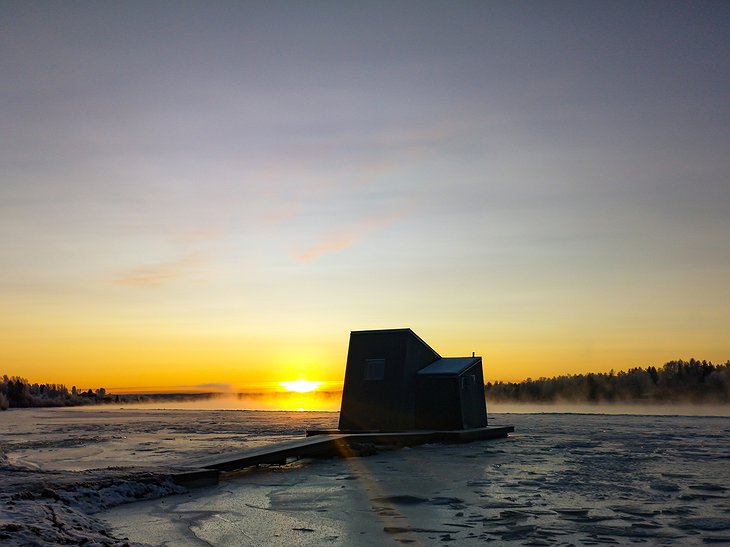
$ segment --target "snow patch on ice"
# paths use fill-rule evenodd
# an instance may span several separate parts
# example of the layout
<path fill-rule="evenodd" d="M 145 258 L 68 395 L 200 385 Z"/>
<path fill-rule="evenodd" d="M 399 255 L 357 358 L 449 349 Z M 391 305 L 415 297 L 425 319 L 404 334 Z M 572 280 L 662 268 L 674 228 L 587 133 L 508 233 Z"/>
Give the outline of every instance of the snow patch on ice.
<path fill-rule="evenodd" d="M 97 512 L 128 502 L 152 499 L 184 491 L 168 477 L 153 473 L 132 474 L 113 469 L 82 473 L 50 473 L 14 466 L 5 459 L 1 463 L 4 476 L 9 478 L 18 473 L 23 478 L 19 481 L 4 480 L 7 487 L 0 495 L 0 544 L 6 546 L 76 544 L 105 545 L 121 545 L 126 543 L 111 536 L 106 525 L 91 515 Z M 130 545 L 141 545 L 133 542 L 125 542 Z"/>

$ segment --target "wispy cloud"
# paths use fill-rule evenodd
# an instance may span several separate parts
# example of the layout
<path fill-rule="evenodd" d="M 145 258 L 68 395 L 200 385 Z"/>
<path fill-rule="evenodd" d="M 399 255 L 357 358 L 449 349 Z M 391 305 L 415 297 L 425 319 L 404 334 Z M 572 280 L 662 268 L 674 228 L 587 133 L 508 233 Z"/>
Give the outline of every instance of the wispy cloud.
<path fill-rule="evenodd" d="M 296 217 L 300 213 L 301 207 L 299 204 L 292 204 L 277 208 L 271 210 L 263 216 L 263 221 L 268 224 L 276 224 L 284 222 Z"/>
<path fill-rule="evenodd" d="M 376 232 L 394 223 L 408 215 L 411 209 L 383 215 L 372 216 L 351 225 L 338 228 L 336 232 L 329 234 L 313 245 L 303 250 L 291 253 L 295 259 L 302 262 L 312 261 L 326 254 L 338 252 L 351 247 Z"/>
<path fill-rule="evenodd" d="M 219 228 L 207 227 L 205 228 L 198 228 L 182 231 L 176 234 L 172 237 L 173 241 L 185 244 L 189 244 L 204 243 L 217 240 L 223 238 L 223 231 Z"/>
<path fill-rule="evenodd" d="M 140 287 L 155 288 L 160 287 L 181 279 L 194 277 L 209 260 L 206 256 L 198 253 L 192 253 L 184 256 L 176 260 L 152 265 L 143 266 L 124 272 L 113 280 L 115 284 Z"/>

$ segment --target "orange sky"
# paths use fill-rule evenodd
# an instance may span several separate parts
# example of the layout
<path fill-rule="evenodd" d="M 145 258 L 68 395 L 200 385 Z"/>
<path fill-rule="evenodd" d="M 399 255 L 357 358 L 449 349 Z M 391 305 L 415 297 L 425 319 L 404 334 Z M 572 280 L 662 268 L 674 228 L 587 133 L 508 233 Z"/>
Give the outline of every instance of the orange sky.
<path fill-rule="evenodd" d="M 280 382 L 302 379 L 325 382 L 324 388 L 337 388 L 343 380 L 349 332 L 334 325 L 328 328 L 306 327 L 306 317 L 301 316 L 302 328 L 291 326 L 279 333 L 251 332 L 207 332 L 202 328 L 168 325 L 129 326 L 125 329 L 89 324 L 69 329 L 70 317 L 40 327 L 40 321 L 21 330 L 4 324 L 5 342 L 2 346 L 3 361 L 17 364 L 6 369 L 8 373 L 25 375 L 32 381 L 62 383 L 87 387 L 203 390 L 278 389 Z M 712 348 L 712 333 L 683 333 L 681 338 L 653 338 L 654 349 L 644 347 L 646 339 L 637 340 L 624 331 L 610 332 L 601 337 L 579 325 L 543 327 L 539 320 L 522 322 L 522 328 L 512 332 L 509 325 L 493 325 L 486 336 L 467 323 L 410 326 L 444 356 L 470 355 L 472 350 L 484 357 L 485 381 L 515 380 L 546 375 L 626 369 L 631 366 L 659 365 L 672 358 L 691 357 L 682 351 L 690 339 L 695 347 Z M 691 354 L 722 361 L 720 345 L 714 350 Z M 356 328 L 371 327 L 354 323 Z"/>

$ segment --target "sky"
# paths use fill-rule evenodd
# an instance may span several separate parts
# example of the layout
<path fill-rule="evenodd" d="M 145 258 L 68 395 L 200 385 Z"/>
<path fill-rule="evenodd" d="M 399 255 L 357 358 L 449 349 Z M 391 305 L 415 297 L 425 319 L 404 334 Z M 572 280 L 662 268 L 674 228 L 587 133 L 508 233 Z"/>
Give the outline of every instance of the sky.
<path fill-rule="evenodd" d="M 692 357 L 724 363 L 730 354 L 730 2 L 534 2 L 67 2 L 1 1 L 0 32 L 0 372 L 39 381 L 84 386 L 195 389 L 208 386 L 254 389 L 296 379 L 341 384 L 351 330 L 410 327 L 443 356 L 482 355 L 486 381 L 618 370 Z"/>

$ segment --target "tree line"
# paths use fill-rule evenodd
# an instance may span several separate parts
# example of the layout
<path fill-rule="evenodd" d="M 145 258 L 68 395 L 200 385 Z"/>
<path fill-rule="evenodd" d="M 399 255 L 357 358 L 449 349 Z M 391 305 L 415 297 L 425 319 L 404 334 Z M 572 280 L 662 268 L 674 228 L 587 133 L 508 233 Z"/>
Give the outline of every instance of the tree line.
<path fill-rule="evenodd" d="M 118 396 L 107 395 L 105 388 L 78 390 L 75 385 L 70 390 L 63 384 L 30 383 L 27 379 L 17 376 L 3 375 L 0 381 L 0 411 L 12 407 L 16 408 L 60 406 L 73 406 L 87 404 L 95 404 L 119 401 Z"/>
<path fill-rule="evenodd" d="M 213 397 L 215 393 L 206 392 L 202 393 L 190 393 L 186 392 L 176 393 L 124 394 L 108 394 L 105 388 L 87 389 L 78 389 L 75 385 L 69 390 L 64 384 L 48 384 L 30 383 L 27 379 L 17 376 L 3 375 L 0 380 L 0 410 L 13 408 L 74 406 L 94 404 L 125 403 L 150 403 L 171 402 L 207 399 Z"/>
<path fill-rule="evenodd" d="M 723 364 L 716 365 L 711 362 L 692 359 L 688 361 L 678 360 L 668 362 L 661 367 L 633 368 L 626 371 L 569 375 L 534 380 L 529 378 L 521 382 L 490 382 L 484 387 L 488 402 L 550 403 L 557 402 L 597 402 L 637 403 L 670 402 L 705 403 L 730 403 L 730 360 Z"/>

